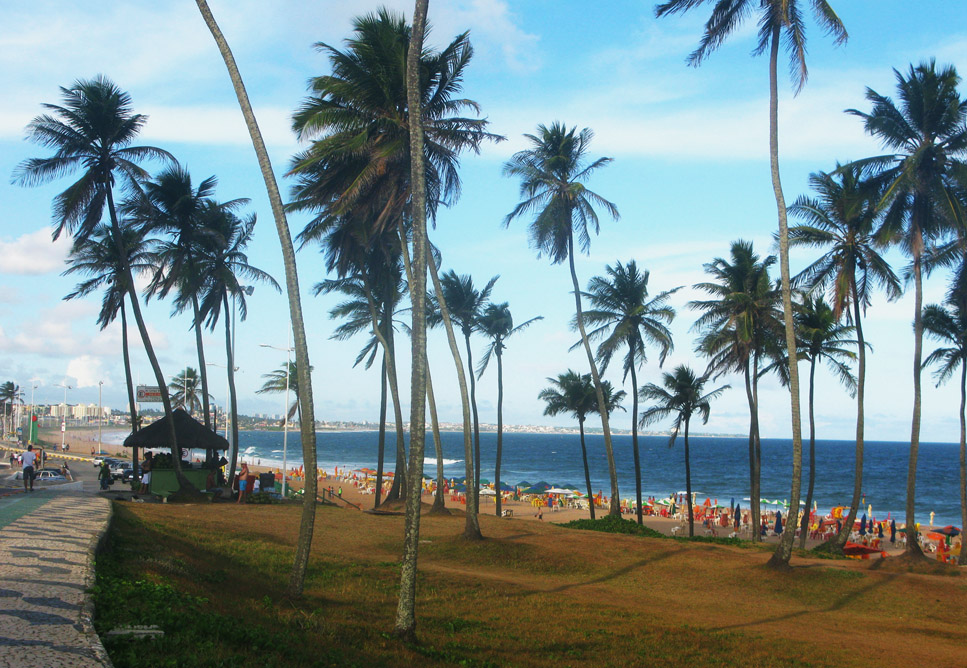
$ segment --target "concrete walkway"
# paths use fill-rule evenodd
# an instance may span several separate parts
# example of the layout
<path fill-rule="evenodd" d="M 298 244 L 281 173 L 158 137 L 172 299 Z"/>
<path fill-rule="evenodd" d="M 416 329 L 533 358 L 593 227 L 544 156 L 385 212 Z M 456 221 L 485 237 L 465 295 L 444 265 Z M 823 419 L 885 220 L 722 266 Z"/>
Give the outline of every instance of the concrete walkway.
<path fill-rule="evenodd" d="M 93 584 L 93 553 L 107 528 L 111 512 L 110 501 L 84 491 L 82 482 L 63 485 L 39 487 L 33 493 L 10 493 L 0 498 L 0 668 L 27 666 L 103 668 L 112 666 L 90 622 L 93 608 L 88 591 Z"/>

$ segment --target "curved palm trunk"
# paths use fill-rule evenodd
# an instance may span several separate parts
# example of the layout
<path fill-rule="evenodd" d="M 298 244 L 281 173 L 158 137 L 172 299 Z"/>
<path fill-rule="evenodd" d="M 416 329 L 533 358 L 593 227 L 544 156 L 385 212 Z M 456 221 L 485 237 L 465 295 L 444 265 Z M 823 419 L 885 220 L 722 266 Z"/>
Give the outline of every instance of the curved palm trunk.
<path fill-rule="evenodd" d="M 426 193 L 421 101 L 420 96 L 420 58 L 422 54 L 428 0 L 416 0 L 411 37 L 406 60 L 406 86 L 410 128 L 410 172 L 412 188 L 412 239 L 414 246 L 414 258 L 412 293 L 418 297 L 412 300 L 411 374 L 410 463 L 408 478 L 403 556 L 401 566 L 400 589 L 395 628 L 396 635 L 405 641 L 416 641 L 415 601 L 420 522 L 421 489 L 425 440 L 426 382 L 426 273 L 428 249 L 426 223 Z M 401 237 L 401 245 L 406 246 L 405 237 Z"/>
<path fill-rule="evenodd" d="M 386 496 L 385 502 L 397 501 L 402 497 L 403 483 L 406 474 L 405 457 L 405 446 L 402 414 L 398 386 L 394 341 L 392 327 L 387 324 L 385 333 L 380 326 L 374 295 L 367 276 L 362 272 L 363 285 L 374 333 L 383 348 L 386 362 L 387 378 L 393 403 L 396 435 L 396 469 L 392 486 Z M 381 469 L 378 469 L 377 480 L 378 485 L 382 483 Z"/>
<path fill-rule="evenodd" d="M 689 531 L 689 537 L 694 537 L 694 521 L 690 472 L 689 426 L 689 416 L 686 415 L 684 429 L 684 448 L 685 460 L 686 488 L 688 515 Z"/>
<path fill-rule="evenodd" d="M 113 189 L 109 186 L 106 191 L 114 241 L 120 257 L 125 277 L 128 296 L 132 305 L 132 309 L 147 356 L 158 384 L 166 417 L 168 419 L 173 468 L 180 489 L 189 494 L 198 491 L 182 473 L 180 452 L 178 445 L 169 393 L 162 371 L 146 328 L 135 288 L 132 271 L 123 246 L 121 229 L 118 220 L 113 195 Z"/>
<path fill-rule="evenodd" d="M 444 296 L 435 261 L 431 253 L 426 253 L 429 272 L 434 286 L 434 290 L 447 334 L 448 343 L 457 373 L 462 405 L 466 480 L 471 483 L 476 480 L 474 469 L 474 456 L 471 435 L 471 420 L 469 398 L 466 379 L 448 308 Z M 467 493 L 466 520 L 463 536 L 471 540 L 482 539 L 478 516 L 479 508 L 475 494 Z"/>
<path fill-rule="evenodd" d="M 127 329 L 126 311 L 124 305 L 124 301 L 122 297 L 120 304 L 120 311 L 122 331 L 122 353 L 131 420 L 131 425 L 132 433 L 137 431 L 138 420 L 136 399 L 131 370 Z M 137 476 L 139 461 L 137 447 L 132 447 L 132 469 Z"/>
<path fill-rule="evenodd" d="M 584 348 L 587 356 L 595 389 L 596 398 L 601 419 L 606 453 L 608 462 L 611 492 L 609 515 L 620 516 L 620 498 L 618 488 L 617 476 L 611 437 L 608 408 L 603 393 L 603 388 L 583 321 L 583 313 L 580 287 L 576 273 L 574 258 L 573 234 L 570 219 L 568 225 L 568 258 L 574 293 L 576 314 L 576 319 Z"/>
<path fill-rule="evenodd" d="M 959 416 L 960 422 L 960 472 L 961 484 L 960 488 L 962 512 L 962 527 L 967 527 L 967 414 L 964 413 L 967 409 L 967 360 L 961 359 L 961 400 Z M 962 543 L 958 564 L 962 566 L 967 565 L 967 550 Z"/>
<path fill-rule="evenodd" d="M 854 483 L 854 488 L 848 515 L 844 523 L 835 537 L 829 541 L 829 549 L 841 553 L 850 534 L 856 518 L 861 499 L 863 472 L 865 420 L 864 409 L 866 362 L 866 351 L 860 316 L 861 312 L 854 274 L 850 278 L 850 290 L 853 303 L 853 316 L 856 328 L 857 341 L 859 346 L 858 355 L 857 416 Z"/>
<path fill-rule="evenodd" d="M 436 459 L 437 476 L 436 480 L 437 484 L 431 512 L 442 514 L 450 514 L 445 505 L 445 499 L 443 490 L 444 476 L 443 450 L 436 405 L 428 360 L 426 366 L 427 399 L 430 412 L 432 433 Z"/>
<path fill-rule="evenodd" d="M 496 349 L 498 381 L 497 422 L 497 437 L 496 454 L 495 473 L 496 509 L 495 513 L 497 517 L 502 517 L 502 497 L 500 477 L 502 454 L 502 414 L 503 392 L 502 358 L 501 343 L 498 338 Z"/>
<path fill-rule="evenodd" d="M 914 400 L 907 485 L 906 514 L 906 523 L 907 545 L 904 556 L 912 559 L 924 557 L 918 542 L 915 520 L 915 491 L 921 416 L 921 381 L 923 329 L 922 320 L 922 255 L 923 240 L 918 226 L 913 243 L 913 271 L 915 286 L 915 306 L 914 329 L 915 340 L 914 357 Z"/>
<path fill-rule="evenodd" d="M 758 429 L 758 422 L 757 407 L 750 377 L 751 376 L 749 363 L 747 360 L 744 370 L 744 379 L 750 413 L 749 450 L 750 476 L 750 504 L 751 522 L 753 526 L 752 537 L 752 542 L 759 542 L 761 538 L 760 531 L 760 511 L 758 483 L 756 472 L 756 436 Z"/>
<path fill-rule="evenodd" d="M 472 492 L 475 498 L 475 505 L 479 510 L 479 492 L 481 473 L 480 435 L 478 411 L 475 396 L 475 375 L 473 371 L 472 356 L 472 352 L 470 342 L 470 332 L 465 330 L 464 334 L 468 360 L 468 368 L 470 383 L 470 402 L 472 418 L 474 445 L 474 484 Z"/>
<path fill-rule="evenodd" d="M 382 493 L 383 470 L 385 450 L 386 422 L 387 400 L 387 358 L 385 349 L 382 356 L 381 373 L 380 414 L 378 436 L 378 454 L 374 508 L 380 505 Z"/>
<path fill-rule="evenodd" d="M 305 497 L 309 502 L 304 503 L 293 568 L 290 575 L 288 592 L 298 597 L 302 593 L 314 526 L 317 492 L 317 469 L 315 423 L 310 368 L 294 250 L 281 198 L 267 151 L 246 91 L 232 53 L 205 0 L 195 1 L 218 47 L 228 70 L 248 130 L 251 137 L 270 202 L 282 251 L 286 277 L 286 283 L 297 368 L 306 370 L 299 375 L 300 426 L 305 474 Z"/>
<path fill-rule="evenodd" d="M 800 549 L 805 547 L 809 526 L 809 519 L 813 501 L 815 474 L 815 434 L 814 401 L 815 373 L 817 353 L 814 351 L 810 361 L 809 398 L 809 423 L 810 431 L 809 454 L 809 474 L 805 508 L 800 528 Z"/>
<path fill-rule="evenodd" d="M 227 292 L 222 294 L 225 312 L 225 325 L 227 372 L 229 391 L 229 405 L 232 437 L 231 441 L 232 451 L 228 481 L 232 481 L 236 471 L 238 447 L 238 423 L 237 394 L 235 382 L 235 366 L 232 343 L 231 321 L 228 317 L 229 307 Z"/>
<path fill-rule="evenodd" d="M 635 471 L 636 491 L 636 511 L 637 521 L 639 525 L 643 525 L 642 490 L 640 459 L 638 437 L 638 393 L 636 373 L 633 364 L 630 369 L 633 392 L 632 431 L 632 439 Z M 632 352 L 631 358 L 634 359 L 634 345 L 630 340 L 629 342 Z"/>
<path fill-rule="evenodd" d="M 194 321 L 194 326 L 199 369 L 202 386 L 202 404 L 204 416 L 204 423 L 207 428 L 211 429 L 211 422 L 207 367 L 205 359 L 204 349 L 202 335 L 202 326 L 197 297 L 192 294 L 192 302 Z"/>
<path fill-rule="evenodd" d="M 770 54 L 770 158 L 773 188 L 776 201 L 779 224 L 779 246 L 782 302 L 789 363 L 789 384 L 793 449 L 792 456 L 792 481 L 789 507 L 798 512 L 801 490 L 802 460 L 801 415 L 799 382 L 795 334 L 791 296 L 787 215 L 780 177 L 778 153 L 778 104 L 777 65 L 780 35 L 780 25 L 777 21 L 773 29 Z M 788 567 L 794 541 L 796 522 L 792 522 L 793 529 L 783 533 L 778 546 L 769 562 L 772 567 Z"/>
<path fill-rule="evenodd" d="M 584 426 L 585 418 L 580 416 L 579 421 L 579 427 L 582 455 L 589 506 L 591 520 L 595 520 L 595 511 L 593 491 L 591 485 L 585 438 Z"/>

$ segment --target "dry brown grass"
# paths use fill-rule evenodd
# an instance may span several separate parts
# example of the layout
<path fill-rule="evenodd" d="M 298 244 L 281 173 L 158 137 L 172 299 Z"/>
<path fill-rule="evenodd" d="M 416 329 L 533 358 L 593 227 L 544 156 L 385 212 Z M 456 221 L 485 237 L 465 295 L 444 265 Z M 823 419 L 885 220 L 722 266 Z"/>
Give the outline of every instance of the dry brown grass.
<path fill-rule="evenodd" d="M 780 574 L 764 567 L 769 551 L 571 530 L 549 524 L 480 517 L 486 541 L 471 544 L 459 538 L 464 522 L 462 515 L 422 517 L 417 646 L 403 646 L 392 638 L 402 540 L 402 518 L 320 506 L 304 599 L 292 602 L 283 595 L 299 518 L 298 507 L 217 505 L 188 506 L 119 504 L 105 568 L 128 579 L 147 578 L 208 599 L 202 609 L 284 633 L 294 648 L 261 665 L 455 665 L 542 666 L 596 665 L 737 666 L 824 666 L 915 665 L 927 659 L 932 665 L 967 665 L 967 586 L 963 577 L 893 572 L 875 562 L 794 559 L 793 571 Z M 195 665 L 232 665 L 233 649 L 225 647 L 212 654 L 225 660 Z"/>

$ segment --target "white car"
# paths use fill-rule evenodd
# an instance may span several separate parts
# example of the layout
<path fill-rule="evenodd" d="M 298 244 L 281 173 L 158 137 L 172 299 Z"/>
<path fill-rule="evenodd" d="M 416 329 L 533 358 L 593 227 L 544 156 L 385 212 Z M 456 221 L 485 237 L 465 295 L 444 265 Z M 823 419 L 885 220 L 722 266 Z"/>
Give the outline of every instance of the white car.
<path fill-rule="evenodd" d="M 35 482 L 66 482 L 67 478 L 59 473 L 52 470 L 43 469 L 39 471 L 35 471 Z M 24 478 L 22 469 L 13 474 L 9 479 L 16 481 L 22 481 Z"/>

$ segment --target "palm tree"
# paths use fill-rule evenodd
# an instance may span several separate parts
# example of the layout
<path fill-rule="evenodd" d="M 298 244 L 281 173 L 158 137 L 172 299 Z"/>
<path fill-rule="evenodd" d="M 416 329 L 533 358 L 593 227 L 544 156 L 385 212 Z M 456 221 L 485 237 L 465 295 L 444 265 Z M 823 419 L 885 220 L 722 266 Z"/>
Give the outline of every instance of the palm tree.
<path fill-rule="evenodd" d="M 3 407 L 2 423 L 0 423 L 0 437 L 4 436 L 8 431 L 13 431 L 13 428 L 7 429 L 8 418 L 12 416 L 12 408 L 18 401 L 22 403 L 23 394 L 18 385 L 11 381 L 6 381 L 0 385 L 0 403 Z"/>
<path fill-rule="evenodd" d="M 195 1 L 226 65 L 240 108 L 251 138 L 266 188 L 282 250 L 293 339 L 297 364 L 302 368 L 310 368 L 294 250 L 282 201 L 269 156 L 233 55 L 205 0 Z M 305 496 L 313 500 L 317 494 L 317 471 L 315 422 L 310 373 L 301 379 L 301 434 L 304 466 L 306 471 Z M 288 592 L 297 596 L 302 594 L 313 533 L 316 503 L 304 503 L 293 568 L 290 574 Z"/>
<path fill-rule="evenodd" d="M 478 366 L 477 373 L 478 378 L 482 376 L 487 367 L 492 356 L 496 356 L 498 393 L 497 410 L 497 438 L 495 476 L 496 504 L 496 516 L 502 516 L 500 476 L 502 456 L 502 442 L 503 420 L 502 416 L 503 398 L 503 351 L 506 347 L 505 342 L 510 337 L 526 328 L 538 320 L 542 320 L 543 316 L 534 317 L 515 327 L 508 302 L 498 304 L 489 303 L 476 320 L 478 331 L 491 340 Z M 479 476 L 479 464 L 476 468 Z"/>
<path fill-rule="evenodd" d="M 874 234 L 880 213 L 880 196 L 876 184 L 862 179 L 862 169 L 856 165 L 838 165 L 833 173 L 818 172 L 811 174 L 809 180 L 815 196 L 800 196 L 788 211 L 805 223 L 789 228 L 790 245 L 827 249 L 823 255 L 794 278 L 793 285 L 806 287 L 810 290 L 826 289 L 836 320 L 844 315 L 855 329 L 858 361 L 856 392 L 857 408 L 854 485 L 849 513 L 843 526 L 852 527 L 857 515 L 862 489 L 865 430 L 866 345 L 862 323 L 862 317 L 870 303 L 873 289 L 882 288 L 891 300 L 901 296 L 900 281 L 876 247 Z M 827 546 L 841 552 L 850 531 L 841 531 Z"/>
<path fill-rule="evenodd" d="M 105 225 L 98 225 L 87 239 L 75 242 L 68 260 L 70 265 L 61 275 L 81 273 L 89 277 L 76 286 L 74 291 L 63 298 L 69 300 L 87 296 L 103 288 L 104 294 L 97 322 L 102 331 L 120 315 L 122 352 L 131 421 L 132 434 L 138 427 L 137 407 L 130 363 L 125 298 L 128 293 L 124 266 L 113 238 L 111 228 Z M 150 248 L 141 230 L 122 221 L 121 228 L 121 243 L 128 266 L 133 272 L 144 273 L 152 267 L 150 260 Z M 138 459 L 137 448 L 133 448 L 133 469 L 138 471 Z"/>
<path fill-rule="evenodd" d="M 190 307 L 193 316 L 192 327 L 194 331 L 201 381 L 204 422 L 207 427 L 211 427 L 207 370 L 202 336 L 203 320 L 199 305 L 205 277 L 201 256 L 205 247 L 219 244 L 215 233 L 205 227 L 206 221 L 216 218 L 219 207 L 228 213 L 248 200 L 237 200 L 216 206 L 212 198 L 218 180 L 212 175 L 194 187 L 189 172 L 182 166 L 174 165 L 162 171 L 153 179 L 144 183 L 144 191 L 125 203 L 124 210 L 131 214 L 149 233 L 159 233 L 171 237 L 159 241 L 155 252 L 157 271 L 148 289 L 148 296 L 157 295 L 163 299 L 175 288 L 174 312 L 179 314 Z"/>
<path fill-rule="evenodd" d="M 759 524 L 759 476 L 761 457 L 758 412 L 758 381 L 762 373 L 762 359 L 779 355 L 782 324 L 778 306 L 779 294 L 771 282 L 768 270 L 777 261 L 773 255 L 760 260 L 751 243 L 739 240 L 731 244 L 729 261 L 718 257 L 705 265 L 705 270 L 714 280 L 693 286 L 709 294 L 713 299 L 691 301 L 689 307 L 704 312 L 692 327 L 701 335 L 695 351 L 710 358 L 705 376 L 713 379 L 730 372 L 743 374 L 750 415 L 749 448 L 750 470 L 750 505 L 754 527 Z M 753 532 L 753 541 L 759 540 L 758 532 Z"/>
<path fill-rule="evenodd" d="M 674 421 L 669 440 L 669 447 L 673 446 L 680 431 L 684 433 L 685 465 L 689 531 L 689 537 L 694 536 L 694 520 L 692 502 L 690 467 L 689 428 L 691 417 L 697 413 L 702 417 L 703 424 L 707 423 L 710 413 L 710 402 L 731 387 L 725 385 L 703 395 L 704 385 L 709 380 L 707 376 L 697 377 L 687 365 L 680 365 L 671 373 L 663 373 L 663 388 L 650 382 L 640 389 L 641 400 L 656 402 L 655 405 L 645 410 L 640 418 L 642 426 L 674 416 Z"/>
<path fill-rule="evenodd" d="M 354 36 L 345 52 L 321 43 L 316 46 L 329 55 L 332 74 L 311 80 L 312 94 L 295 114 L 294 127 L 302 140 L 312 140 L 312 145 L 294 159 L 291 173 L 297 177 L 291 207 L 318 213 L 303 235 L 322 236 L 314 228 L 324 229 L 346 216 L 367 221 L 367 240 L 383 239 L 385 231 L 395 229 L 399 239 L 415 238 L 415 233 L 406 233 L 405 226 L 415 221 L 412 167 L 411 107 L 406 77 L 411 32 L 402 17 L 384 9 L 354 20 Z M 426 216 L 434 217 L 439 204 L 450 205 L 459 194 L 458 155 L 466 149 L 478 151 L 482 141 L 503 139 L 486 131 L 487 120 L 459 116 L 465 109 L 477 114 L 479 106 L 471 100 L 458 98 L 465 69 L 474 53 L 465 32 L 437 53 L 421 49 L 414 53 L 422 73 L 416 83 L 420 102 L 421 152 L 423 168 L 418 170 L 426 185 Z M 464 420 L 467 478 L 473 478 L 470 407 L 465 375 L 444 299 L 440 302 L 460 389 Z M 472 502 L 467 505 L 465 536 L 473 540 L 480 537 L 476 505 Z M 408 251 L 404 242 L 401 246 L 411 291 L 415 290 L 414 274 L 423 268 L 410 268 Z M 440 290 L 434 263 L 429 265 L 438 299 Z M 414 29 L 412 40 L 423 39 Z"/>
<path fill-rule="evenodd" d="M 301 423 L 300 378 L 297 362 L 291 361 L 283 364 L 278 368 L 262 375 L 264 381 L 261 387 L 256 392 L 257 394 L 284 393 L 288 390 L 289 394 L 292 395 L 291 403 L 287 408 L 286 419 L 290 420 L 299 413 L 297 420 Z M 309 373 L 313 371 L 312 366 Z"/>
<path fill-rule="evenodd" d="M 410 174 L 412 185 L 412 228 L 414 251 L 414 264 L 410 272 L 411 295 L 419 295 L 418 299 L 413 300 L 411 338 L 411 439 L 410 458 L 403 558 L 401 566 L 401 579 L 395 631 L 398 637 L 411 642 L 415 640 L 415 609 L 423 456 L 425 441 L 425 404 L 427 371 L 425 302 L 422 298 L 426 291 L 426 270 L 429 244 L 426 225 L 427 197 L 426 169 L 424 155 L 424 130 L 421 93 L 421 59 L 425 34 L 428 0 L 416 0 L 413 21 L 413 34 L 406 60 L 406 88 L 407 106 L 412 111 L 411 130 L 409 134 L 410 158 Z"/>
<path fill-rule="evenodd" d="M 396 253 L 392 262 L 372 254 L 354 272 L 337 279 L 329 279 L 313 286 L 314 295 L 338 292 L 347 298 L 330 310 L 330 317 L 346 319 L 334 331 L 332 339 L 345 340 L 360 332 L 368 332 L 373 334 L 355 360 L 354 366 L 364 361 L 367 369 L 372 365 L 378 348 L 382 346 L 380 421 L 379 429 L 375 505 L 379 507 L 381 500 L 385 443 L 386 399 L 388 384 L 393 404 L 397 445 L 396 474 L 387 501 L 399 498 L 405 465 L 402 410 L 396 373 L 395 334 L 394 318 L 399 311 L 397 306 L 407 292 L 400 255 Z"/>
<path fill-rule="evenodd" d="M 281 288 L 271 275 L 249 264 L 245 250 L 253 236 L 256 219 L 254 214 L 247 218 L 240 218 L 223 206 L 210 202 L 201 211 L 202 227 L 208 231 L 206 242 L 200 247 L 199 272 L 204 278 L 199 306 L 199 315 L 211 332 L 215 330 L 220 315 L 224 311 L 227 378 L 232 428 L 232 451 L 228 480 L 234 479 L 238 454 L 238 416 L 235 380 L 234 337 L 229 302 L 230 295 L 239 312 L 239 318 L 243 321 L 247 318 L 246 287 L 239 282 L 242 278 L 250 285 L 255 281 L 267 283 L 281 293 Z"/>
<path fill-rule="evenodd" d="M 967 526 L 967 264 L 963 264 L 957 272 L 943 304 L 932 304 L 925 307 L 923 313 L 923 328 L 926 334 L 938 340 L 944 347 L 939 347 L 929 354 L 924 362 L 924 366 L 936 365 L 935 377 L 938 387 L 950 379 L 956 370 L 960 367 L 960 390 L 961 400 L 959 413 L 960 427 L 960 462 L 962 526 Z M 967 550 L 962 549 L 959 559 L 960 566 L 967 565 Z"/>
<path fill-rule="evenodd" d="M 484 287 L 478 291 L 474 286 L 471 275 L 459 276 L 451 269 L 440 276 L 444 299 L 449 308 L 450 317 L 464 334 L 470 382 L 470 404 L 472 415 L 474 446 L 474 476 L 472 493 L 476 498 L 475 503 L 479 509 L 480 453 L 479 418 L 475 395 L 476 386 L 470 341 L 471 334 L 478 329 L 478 320 L 488 304 L 489 296 L 499 276 L 492 277 Z M 433 326 L 442 322 L 442 316 L 438 305 L 434 299 L 433 308 L 428 313 L 428 326 Z"/>
<path fill-rule="evenodd" d="M 555 122 L 550 127 L 538 125 L 537 135 L 525 135 L 532 147 L 517 153 L 504 165 L 504 175 L 519 177 L 521 181 L 520 192 L 523 199 L 504 220 L 505 227 L 515 218 L 529 214 L 535 215 L 529 230 L 531 241 L 538 251 L 538 256 L 547 253 L 553 265 L 568 260 L 575 302 L 576 321 L 589 364 L 601 417 L 611 485 L 611 515 L 620 515 L 620 499 L 608 415 L 602 383 L 584 325 L 580 287 L 575 268 L 575 233 L 582 251 L 588 252 L 590 245 L 589 224 L 596 235 L 599 230 L 599 220 L 593 206 L 601 206 L 616 220 L 619 214 L 615 205 L 585 187 L 585 183 L 593 172 L 611 162 L 612 158 L 599 158 L 587 165 L 587 152 L 594 133 L 587 127 L 577 134 L 576 127 L 568 130 L 565 125 Z"/>
<path fill-rule="evenodd" d="M 781 293 L 786 345 L 789 355 L 789 378 L 793 447 L 793 470 L 790 502 L 794 508 L 799 505 L 802 455 L 799 379 L 795 353 L 796 346 L 789 264 L 789 241 L 785 200 L 780 179 L 778 148 L 778 57 L 781 42 L 785 47 L 790 59 L 790 71 L 796 94 L 802 90 L 807 78 L 805 25 L 801 0 L 715 0 L 712 15 L 706 23 L 700 46 L 688 58 L 689 64 L 697 66 L 727 39 L 751 14 L 758 17 L 758 44 L 754 54 L 759 56 L 768 49 L 770 91 L 769 114 L 769 140 L 771 177 L 778 215 Z M 827 0 L 809 0 L 814 17 L 836 44 L 845 43 L 849 34 Z M 685 12 L 701 4 L 705 0 L 668 0 L 656 6 L 656 16 Z M 769 565 L 781 568 L 787 567 L 790 559 L 794 532 L 787 532 L 782 539 Z"/>
<path fill-rule="evenodd" d="M 856 359 L 857 354 L 845 348 L 855 346 L 858 342 L 850 337 L 855 332 L 855 327 L 841 324 L 834 311 L 819 295 L 805 297 L 795 314 L 802 355 L 810 363 L 809 382 L 809 474 L 804 514 L 802 520 L 800 536 L 800 548 L 804 548 L 808 531 L 810 510 L 812 506 L 815 478 L 815 428 L 814 407 L 815 373 L 817 362 L 824 361 L 833 373 L 847 389 L 852 397 L 856 395 L 857 381 L 847 362 Z M 853 527 L 847 519 L 846 527 Z"/>
<path fill-rule="evenodd" d="M 539 392 L 538 398 L 546 402 L 544 415 L 553 416 L 563 413 L 569 413 L 578 420 L 587 492 L 591 520 L 595 519 L 595 513 L 585 439 L 584 423 L 588 415 L 600 409 L 594 384 L 590 374 L 580 374 L 570 369 L 556 378 L 546 378 L 553 385 Z M 606 398 L 605 405 L 609 414 L 618 407 L 626 395 L 624 391 L 614 392 L 610 382 L 604 380 L 602 388 Z"/>
<path fill-rule="evenodd" d="M 648 300 L 649 271 L 639 271 L 635 261 L 631 260 L 625 265 L 606 266 L 607 276 L 595 276 L 589 281 L 588 291 L 582 294 L 590 301 L 591 309 L 584 312 L 584 322 L 593 328 L 587 336 L 592 340 L 601 340 L 597 350 L 597 358 L 601 365 L 601 373 L 606 370 L 615 352 L 622 348 L 627 349 L 623 362 L 624 379 L 631 375 L 633 404 L 632 419 L 632 439 L 635 469 L 637 522 L 643 525 L 641 472 L 638 439 L 638 402 L 637 367 L 647 361 L 646 343 L 659 347 L 659 366 L 663 365 L 665 358 L 674 349 L 671 331 L 666 326 L 674 319 L 675 310 L 667 304 L 668 300 L 678 289 L 663 292 Z"/>
<path fill-rule="evenodd" d="M 187 367 L 174 377 L 168 385 L 168 389 L 171 393 L 172 402 L 190 414 L 197 412 L 202 409 L 200 377 L 196 369 Z"/>
<path fill-rule="evenodd" d="M 957 88 L 961 80 L 953 66 L 939 68 L 933 60 L 911 68 L 906 76 L 895 70 L 899 106 L 890 98 L 867 88 L 866 98 L 874 105 L 869 114 L 853 109 L 847 111 L 863 119 L 866 131 L 894 153 L 865 160 L 857 164 L 875 172 L 875 179 L 883 188 L 882 204 L 887 206 L 882 227 L 877 232 L 880 242 L 898 244 L 911 259 L 911 269 L 915 290 L 914 333 L 914 400 L 907 485 L 906 524 L 908 536 L 906 554 L 910 559 L 923 556 L 915 535 L 915 486 L 920 433 L 922 346 L 923 331 L 922 316 L 922 282 L 924 253 L 951 231 L 953 224 L 964 226 L 964 211 L 958 200 L 953 174 L 964 169 L 964 160 L 967 156 L 967 100 L 961 100 Z"/>
<path fill-rule="evenodd" d="M 113 238 L 124 267 L 128 295 L 143 344 L 158 385 L 169 427 L 176 478 L 182 489 L 190 492 L 196 488 L 182 475 L 167 385 L 144 322 L 130 267 L 124 254 L 121 228 L 114 199 L 114 186 L 119 181 L 123 189 L 136 192 L 148 173 L 137 163 L 150 159 L 174 161 L 169 153 L 156 147 L 131 145 L 146 122 L 147 116 L 133 113 L 130 96 L 105 77 L 99 76 L 91 80 L 78 80 L 69 88 L 60 88 L 64 105 L 43 104 L 50 113 L 36 117 L 26 126 L 29 139 L 56 151 L 52 157 L 28 159 L 17 166 L 13 175 L 14 182 L 27 186 L 40 185 L 82 169 L 81 177 L 53 200 L 54 240 L 66 231 L 77 242 L 87 239 L 102 219 L 105 207 L 109 215 Z"/>

